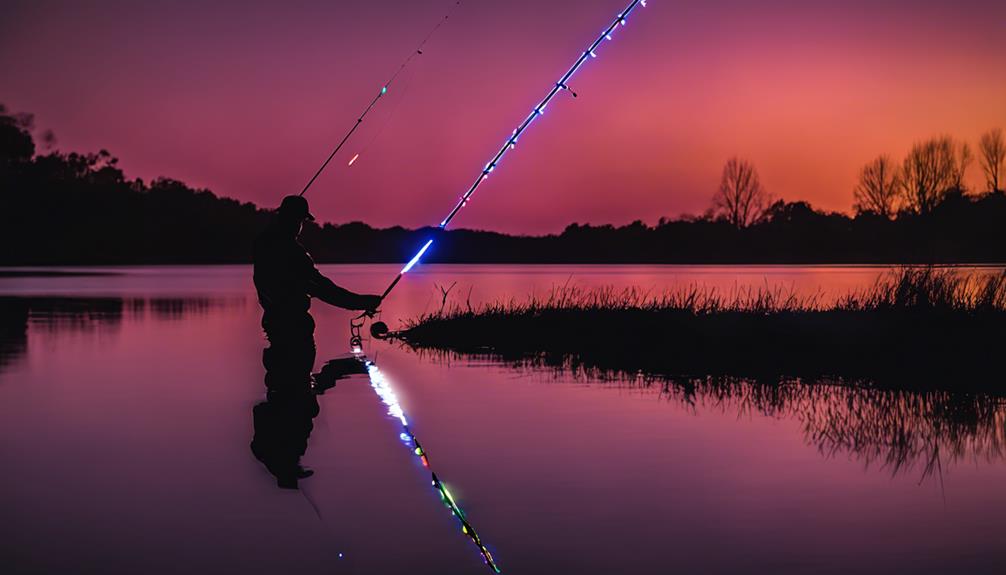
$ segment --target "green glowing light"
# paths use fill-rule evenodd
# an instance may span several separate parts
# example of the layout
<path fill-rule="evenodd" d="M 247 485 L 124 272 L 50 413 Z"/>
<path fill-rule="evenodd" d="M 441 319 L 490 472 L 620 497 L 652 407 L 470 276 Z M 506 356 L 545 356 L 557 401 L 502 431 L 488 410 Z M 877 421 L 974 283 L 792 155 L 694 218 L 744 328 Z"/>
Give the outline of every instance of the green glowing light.
<path fill-rule="evenodd" d="M 444 486 L 440 486 L 443 493 L 453 506 L 456 507 L 456 503 L 451 495 Z"/>

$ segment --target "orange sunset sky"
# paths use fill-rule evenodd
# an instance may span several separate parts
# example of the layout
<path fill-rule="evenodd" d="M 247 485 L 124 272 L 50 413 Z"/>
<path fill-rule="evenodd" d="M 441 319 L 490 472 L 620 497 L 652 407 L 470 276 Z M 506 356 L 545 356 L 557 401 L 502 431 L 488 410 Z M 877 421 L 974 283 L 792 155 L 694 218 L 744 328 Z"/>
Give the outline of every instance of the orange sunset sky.
<path fill-rule="evenodd" d="M 849 211 L 858 168 L 880 152 L 900 158 L 915 140 L 946 133 L 976 144 L 983 130 L 1006 126 L 1006 2 L 853 1 L 840 3 L 778 1 L 689 3 L 649 0 L 573 79 L 577 100 L 561 94 L 482 188 L 455 226 L 523 233 L 556 232 L 572 221 L 620 224 L 706 210 L 724 161 L 734 153 L 752 160 L 772 195 L 789 200 L 806 200 L 823 209 Z M 60 150 L 111 150 L 131 178 L 165 175 L 229 196 L 269 206 L 299 190 L 377 90 L 454 2 L 404 0 L 375 3 L 295 2 L 174 3 L 171 7 L 141 3 L 13 2 L 0 23 L 0 101 L 15 111 L 34 112 L 38 126 L 54 130 Z M 437 224 L 511 131 L 583 49 L 624 6 L 625 0 L 517 0 L 508 2 L 462 2 L 309 194 L 314 212 L 324 221 L 413 226 Z M 975 163 L 967 182 L 978 190 L 984 183 Z"/>

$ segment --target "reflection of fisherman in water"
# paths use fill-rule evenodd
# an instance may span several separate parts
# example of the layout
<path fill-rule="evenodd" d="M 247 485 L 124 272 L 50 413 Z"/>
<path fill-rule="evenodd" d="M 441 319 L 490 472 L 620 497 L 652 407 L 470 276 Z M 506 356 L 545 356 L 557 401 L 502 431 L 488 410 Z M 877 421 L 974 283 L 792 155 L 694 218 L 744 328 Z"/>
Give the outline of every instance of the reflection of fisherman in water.
<path fill-rule="evenodd" d="M 277 479 L 279 487 L 290 489 L 297 489 L 298 480 L 312 475 L 313 471 L 302 466 L 300 460 L 306 451 L 307 441 L 313 428 L 313 419 L 319 412 L 317 400 L 312 390 L 308 388 L 300 391 L 276 393 L 270 391 L 265 401 L 255 406 L 253 410 L 254 428 L 255 432 L 251 445 L 252 452 Z"/>
<path fill-rule="evenodd" d="M 309 312 L 312 296 L 337 307 L 358 310 L 374 310 L 380 304 L 380 296 L 357 294 L 341 288 L 320 273 L 298 239 L 304 220 L 313 220 L 304 197 L 288 196 L 283 201 L 270 227 L 256 239 L 254 250 L 254 281 L 263 311 L 262 325 L 270 345 L 262 354 L 266 373 L 267 400 L 254 408 L 255 436 L 252 443 L 252 451 L 277 479 L 280 487 L 296 489 L 298 480 L 313 473 L 299 464 L 313 426 L 312 421 L 319 411 L 316 394 L 331 386 L 344 374 L 358 371 L 359 367 L 336 360 L 330 363 L 313 379 L 311 373 L 315 358 L 314 321 Z"/>
<path fill-rule="evenodd" d="M 296 489 L 299 480 L 311 476 L 313 471 L 302 466 L 300 460 L 306 451 L 308 439 L 313 428 L 313 418 L 319 414 L 319 405 L 316 396 L 335 386 L 336 381 L 354 373 L 365 373 L 363 366 L 354 358 L 335 359 L 327 363 L 318 374 L 310 375 L 310 363 L 303 363 L 303 356 L 288 356 L 277 351 L 274 345 L 264 351 L 264 362 L 266 369 L 267 400 L 253 407 L 254 435 L 251 445 L 252 452 L 277 479 L 278 485 L 283 488 Z"/>

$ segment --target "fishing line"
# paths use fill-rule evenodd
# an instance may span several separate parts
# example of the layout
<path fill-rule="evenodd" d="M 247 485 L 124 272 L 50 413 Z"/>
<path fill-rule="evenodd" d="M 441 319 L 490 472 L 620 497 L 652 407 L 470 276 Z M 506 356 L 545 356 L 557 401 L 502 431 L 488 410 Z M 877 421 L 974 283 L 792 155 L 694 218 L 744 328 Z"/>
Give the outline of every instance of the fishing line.
<path fill-rule="evenodd" d="M 304 485 L 299 485 L 298 490 L 313 510 L 321 525 L 323 530 L 328 534 L 329 538 L 334 538 L 332 530 L 322 514 L 320 508 L 314 499 L 314 497 L 309 495 L 308 491 Z M 336 558 L 340 560 L 344 558 L 344 551 L 332 551 L 336 554 Z"/>
<path fill-rule="evenodd" d="M 351 167 L 359 158 L 362 155 L 367 152 L 384 132 L 392 121 L 401 105 L 405 101 L 415 75 L 414 71 L 404 78 L 404 83 L 401 92 L 401 96 L 395 102 L 387 116 L 370 139 L 350 160 L 347 167 Z"/>
<path fill-rule="evenodd" d="M 574 73 L 589 59 L 596 59 L 596 51 L 603 41 L 612 39 L 612 35 L 617 28 L 626 25 L 628 16 L 639 5 L 646 6 L 646 0 L 632 0 L 630 4 L 621 12 L 616 17 L 576 60 L 573 64 L 551 88 L 543 99 L 535 106 L 531 112 L 518 126 L 506 140 L 500 149 L 485 166 L 474 182 L 462 196 L 455 206 L 440 223 L 437 227 L 437 231 L 444 231 L 461 209 L 467 205 L 474 193 L 493 171 L 508 151 L 514 149 L 519 139 L 535 119 L 543 115 L 547 106 L 560 91 L 568 91 L 576 98 L 576 94 L 569 86 L 569 82 Z M 420 260 L 433 243 L 435 238 L 430 238 L 421 247 L 412 259 L 407 262 L 383 293 L 381 297 L 385 299 L 401 280 Z M 387 326 L 381 326 L 386 334 Z M 377 327 L 375 323 L 371 330 Z"/>
<path fill-rule="evenodd" d="M 302 485 L 298 485 L 298 490 L 310 506 L 321 523 L 327 528 L 327 524 L 326 524 L 319 507 L 313 499 L 308 493 L 306 487 Z"/>
<path fill-rule="evenodd" d="M 461 4 L 461 0 L 457 0 L 445 16 L 433 27 L 416 48 L 401 64 L 388 81 L 383 84 L 380 90 L 365 108 L 356 121 L 307 183 L 299 195 L 303 197 L 316 180 L 326 168 L 332 160 L 362 123 L 368 114 L 382 97 L 387 93 L 389 88 L 415 57 L 423 54 L 423 48 L 434 34 L 449 18 L 457 7 Z"/>

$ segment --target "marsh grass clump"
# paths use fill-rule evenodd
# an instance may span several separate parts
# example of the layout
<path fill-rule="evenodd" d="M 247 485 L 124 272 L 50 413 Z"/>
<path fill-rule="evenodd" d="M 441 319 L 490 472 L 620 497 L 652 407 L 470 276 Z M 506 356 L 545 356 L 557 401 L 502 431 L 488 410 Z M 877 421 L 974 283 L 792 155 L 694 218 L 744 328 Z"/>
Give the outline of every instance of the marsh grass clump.
<path fill-rule="evenodd" d="M 902 268 L 882 278 L 869 288 L 852 292 L 825 306 L 819 294 L 804 296 L 783 288 L 737 288 L 725 291 L 695 286 L 659 294 L 637 289 L 557 287 L 542 295 L 501 300 L 474 307 L 451 306 L 410 320 L 396 336 L 414 348 L 437 349 L 557 366 L 674 375 L 844 375 L 870 377 L 893 376 L 927 384 L 966 374 L 973 385 L 999 385 L 997 361 L 1006 330 L 1006 274 L 968 274 L 952 268 Z"/>
<path fill-rule="evenodd" d="M 852 293 L 838 300 L 836 309 L 870 311 L 898 310 L 922 312 L 934 311 L 979 313 L 984 312 L 1003 312 L 1006 308 L 1006 273 L 973 275 L 960 273 L 952 268 L 904 268 L 878 281 L 868 289 Z"/>

